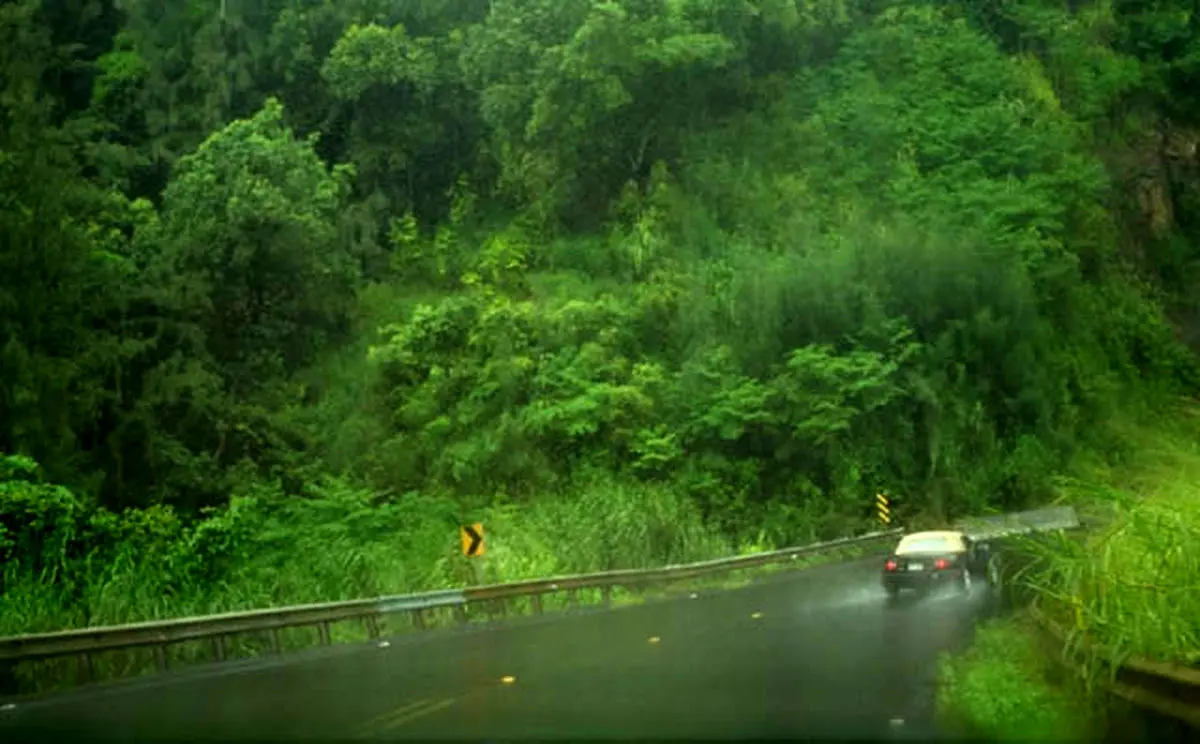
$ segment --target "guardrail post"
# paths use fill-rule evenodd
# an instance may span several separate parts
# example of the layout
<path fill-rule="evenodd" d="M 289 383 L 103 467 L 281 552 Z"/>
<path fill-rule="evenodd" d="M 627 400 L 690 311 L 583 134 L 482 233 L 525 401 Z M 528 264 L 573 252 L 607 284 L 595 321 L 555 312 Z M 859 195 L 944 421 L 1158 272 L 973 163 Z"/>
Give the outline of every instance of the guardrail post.
<path fill-rule="evenodd" d="M 493 606 L 495 610 L 495 614 L 502 619 L 506 617 L 507 605 L 505 598 L 499 598 L 494 602 Z"/>
<path fill-rule="evenodd" d="M 221 662 L 225 660 L 226 656 L 226 636 L 214 636 L 211 642 L 213 654 L 216 661 Z"/>
<path fill-rule="evenodd" d="M 458 604 L 453 607 L 455 618 L 459 624 L 465 624 L 468 622 L 468 618 L 466 610 L 466 606 L 462 604 Z"/>
<path fill-rule="evenodd" d="M 533 594 L 531 597 L 532 609 L 534 615 L 539 615 L 543 614 L 542 598 L 540 594 Z"/>
<path fill-rule="evenodd" d="M 425 630 L 424 614 L 422 608 L 417 608 L 412 611 L 412 616 L 414 627 L 418 630 Z"/>
<path fill-rule="evenodd" d="M 612 599 L 612 587 L 608 585 L 604 585 L 601 589 L 603 607 L 611 607 Z"/>
<path fill-rule="evenodd" d="M 161 673 L 166 671 L 168 667 L 168 661 L 166 653 L 166 644 L 159 644 L 154 647 L 154 651 L 157 670 Z"/>
<path fill-rule="evenodd" d="M 93 679 L 94 671 L 91 655 L 87 652 L 83 652 L 77 658 L 77 670 L 79 679 L 83 683 L 88 683 Z"/>
<path fill-rule="evenodd" d="M 271 649 L 272 653 L 277 655 L 281 654 L 281 645 L 279 632 L 279 628 L 272 628 L 269 632 Z"/>
<path fill-rule="evenodd" d="M 369 638 L 372 640 L 378 639 L 380 633 L 377 616 L 373 615 L 369 615 L 365 618 L 365 622 Z"/>
<path fill-rule="evenodd" d="M 578 592 L 576 589 L 572 588 L 567 590 L 568 605 L 573 609 L 577 609 L 579 605 Z"/>
<path fill-rule="evenodd" d="M 326 646 L 330 645 L 330 624 L 327 620 L 318 624 L 318 632 L 320 644 Z"/>

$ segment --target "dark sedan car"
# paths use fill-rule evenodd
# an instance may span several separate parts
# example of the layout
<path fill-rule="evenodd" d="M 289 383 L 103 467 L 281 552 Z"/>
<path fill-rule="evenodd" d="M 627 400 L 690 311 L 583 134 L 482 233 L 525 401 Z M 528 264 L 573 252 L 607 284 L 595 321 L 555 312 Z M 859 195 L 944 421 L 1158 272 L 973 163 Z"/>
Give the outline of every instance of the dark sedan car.
<path fill-rule="evenodd" d="M 980 554 L 963 533 L 955 531 L 930 531 L 914 533 L 903 537 L 885 563 L 882 579 L 884 588 L 890 596 L 894 597 L 904 588 L 925 592 L 939 585 L 952 585 L 965 592 L 970 589 L 973 574 L 979 572 Z"/>

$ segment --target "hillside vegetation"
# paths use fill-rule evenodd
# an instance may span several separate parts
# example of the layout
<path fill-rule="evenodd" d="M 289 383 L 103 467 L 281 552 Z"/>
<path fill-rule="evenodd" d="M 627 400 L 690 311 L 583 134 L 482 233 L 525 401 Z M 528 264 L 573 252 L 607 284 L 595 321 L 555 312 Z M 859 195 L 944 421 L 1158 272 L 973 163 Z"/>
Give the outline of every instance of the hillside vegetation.
<path fill-rule="evenodd" d="M 869 526 L 873 494 L 886 489 L 901 521 L 928 521 L 1046 502 L 1066 464 L 1106 450 L 1106 423 L 1121 409 L 1170 410 L 1199 383 L 1200 297 L 1193 289 L 1200 255 L 1200 19 L 1185 0 L 1087 2 L 839 0 L 227 0 L 15 0 L 0 7 L 0 634 L 464 584 L 473 577 L 456 552 L 456 524 L 482 520 L 489 535 L 486 579 L 653 565 L 843 535 Z"/>

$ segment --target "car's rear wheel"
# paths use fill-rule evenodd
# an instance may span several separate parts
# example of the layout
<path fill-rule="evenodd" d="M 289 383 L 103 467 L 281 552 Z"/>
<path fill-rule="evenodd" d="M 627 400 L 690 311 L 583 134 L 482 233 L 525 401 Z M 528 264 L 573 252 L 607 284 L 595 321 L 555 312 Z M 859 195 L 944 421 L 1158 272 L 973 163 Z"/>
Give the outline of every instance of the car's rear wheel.
<path fill-rule="evenodd" d="M 900 590 L 898 585 L 892 584 L 885 584 L 885 590 L 889 599 L 895 599 L 898 595 Z"/>

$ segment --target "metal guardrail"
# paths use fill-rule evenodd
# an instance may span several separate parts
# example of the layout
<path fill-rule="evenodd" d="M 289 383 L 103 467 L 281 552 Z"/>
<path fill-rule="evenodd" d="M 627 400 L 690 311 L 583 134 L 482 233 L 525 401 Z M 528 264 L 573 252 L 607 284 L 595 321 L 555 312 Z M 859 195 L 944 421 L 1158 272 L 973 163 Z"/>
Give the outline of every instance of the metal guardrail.
<path fill-rule="evenodd" d="M 1018 535 L 1059 530 L 1072 530 L 1081 527 L 1080 518 L 1075 508 L 1070 506 L 1063 506 L 1028 511 L 988 516 L 966 518 L 957 522 L 954 526 L 974 539 L 982 540 L 995 539 Z"/>
<path fill-rule="evenodd" d="M 376 598 L 257 610 L 105 627 L 87 628 L 0 638 L 0 663 L 8 664 L 68 656 L 78 656 L 82 677 L 90 679 L 93 652 L 153 647 L 159 671 L 167 669 L 166 647 L 173 643 L 210 639 L 216 660 L 225 660 L 229 636 L 252 632 L 269 632 L 273 653 L 281 652 L 279 629 L 315 625 L 322 645 L 330 644 L 330 623 L 347 620 L 363 620 L 372 639 L 379 637 L 378 617 L 407 611 L 418 629 L 425 628 L 424 611 L 434 608 L 453 607 L 459 623 L 467 622 L 466 607 L 469 603 L 531 596 L 534 613 L 541 614 L 541 596 L 565 590 L 572 605 L 576 604 L 579 589 L 600 588 L 607 603 L 613 587 L 682 579 L 759 566 L 841 548 L 862 546 L 904 534 L 901 528 L 781 550 L 652 569 L 621 570 Z"/>
<path fill-rule="evenodd" d="M 1134 705 L 1183 722 L 1200 730 L 1200 669 L 1177 664 L 1157 662 L 1137 657 L 1129 657 L 1121 661 L 1106 663 L 1111 676 L 1103 683 L 1109 692 Z M 1069 635 L 1063 628 L 1050 619 L 1035 604 L 1029 608 L 1034 621 L 1047 635 L 1066 649 L 1071 646 Z M 1095 649 L 1075 643 L 1076 653 L 1095 654 Z M 1064 653 L 1062 663 L 1071 664 Z"/>

